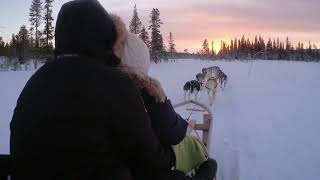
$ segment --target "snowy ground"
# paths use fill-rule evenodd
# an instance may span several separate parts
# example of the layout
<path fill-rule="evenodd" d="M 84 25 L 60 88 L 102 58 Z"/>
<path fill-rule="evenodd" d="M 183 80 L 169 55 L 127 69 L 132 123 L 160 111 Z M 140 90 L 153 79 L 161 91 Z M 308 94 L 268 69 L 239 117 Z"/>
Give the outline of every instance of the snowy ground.
<path fill-rule="evenodd" d="M 320 63 L 261 61 L 254 62 L 252 72 L 248 75 L 250 63 L 241 62 L 207 61 L 184 60 L 178 63 L 167 63 L 152 65 L 151 74 L 160 80 L 169 98 L 175 103 L 183 101 L 183 94 L 182 87 L 186 81 L 194 79 L 196 74 L 204 67 L 215 65 L 219 65 L 229 77 L 229 81 L 225 91 L 219 90 L 212 110 L 214 114 L 212 141 L 213 147 L 210 153 L 219 163 L 218 180 L 279 180 L 288 179 L 292 180 L 311 179 L 319 179 L 320 175 L 320 143 L 318 139 L 320 126 L 320 67 Z M 9 131 L 8 127 L 17 98 L 24 85 L 33 72 L 0 72 L 0 153 L 7 153 L 9 149 Z M 200 101 L 208 104 L 207 94 L 203 92 L 199 94 Z M 189 116 L 188 112 L 181 110 L 182 116 Z M 195 114 L 192 118 L 199 118 Z"/>

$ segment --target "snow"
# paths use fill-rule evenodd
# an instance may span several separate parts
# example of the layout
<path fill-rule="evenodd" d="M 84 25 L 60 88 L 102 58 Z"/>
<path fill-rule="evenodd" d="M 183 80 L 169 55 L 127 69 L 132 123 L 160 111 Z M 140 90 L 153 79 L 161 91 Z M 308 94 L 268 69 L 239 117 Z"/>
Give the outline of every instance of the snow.
<path fill-rule="evenodd" d="M 11 120 L 14 108 L 15 108 L 16 102 L 19 96 L 21 91 L 28 80 L 34 72 L 32 71 L 9 71 L 7 72 L 0 72 L 0 154 L 5 154 L 9 153 L 9 141 L 10 133 L 9 124 Z"/>
<path fill-rule="evenodd" d="M 204 67 L 218 65 L 230 77 L 225 91 L 218 90 L 213 108 L 214 117 L 211 141 L 212 145 L 211 154 L 218 162 L 218 180 L 277 180 L 288 179 L 292 180 L 309 179 L 318 179 L 320 175 L 319 169 L 320 165 L 320 142 L 317 138 L 320 134 L 320 93 L 320 63 L 315 63 L 280 61 L 255 61 L 249 75 L 250 62 L 203 61 L 199 60 L 182 60 L 177 63 L 152 64 L 150 74 L 159 79 L 168 97 L 175 103 L 182 102 L 184 97 L 182 88 L 185 82 L 194 79 L 196 74 Z M 9 124 L 16 101 L 21 90 L 33 71 L 22 71 L 20 72 L 0 72 L 0 153 L 9 153 Z M 201 102 L 210 105 L 206 92 L 201 92 L 198 96 Z M 181 108 L 177 110 L 185 117 L 188 117 L 190 113 Z M 201 115 L 194 113 L 191 118 L 198 119 Z"/>

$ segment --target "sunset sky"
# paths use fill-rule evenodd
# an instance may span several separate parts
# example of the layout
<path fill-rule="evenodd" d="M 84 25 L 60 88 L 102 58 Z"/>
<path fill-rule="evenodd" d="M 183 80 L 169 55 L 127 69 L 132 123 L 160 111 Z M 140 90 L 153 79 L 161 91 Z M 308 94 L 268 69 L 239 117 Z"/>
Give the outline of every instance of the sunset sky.
<path fill-rule="evenodd" d="M 220 46 L 220 41 L 224 40 L 228 42 L 236 37 L 246 36 L 252 38 L 256 35 L 262 35 L 265 39 L 270 37 L 273 38 L 279 37 L 283 42 L 288 35 L 295 46 L 299 40 L 306 44 L 310 41 L 320 47 L 320 0 L 135 0 L 100 0 L 101 4 L 110 12 L 120 15 L 128 25 L 132 16 L 133 4 L 137 4 L 139 15 L 144 25 L 148 26 L 149 16 L 152 8 L 158 8 L 161 13 L 161 18 L 163 22 L 162 31 L 163 35 L 167 39 L 169 32 L 173 33 L 178 50 L 188 49 L 190 51 L 198 51 L 201 47 L 202 41 L 206 38 L 215 42 L 215 49 L 218 50 Z M 22 24 L 29 26 L 29 8 L 31 4 L 31 0 L 1 0 L 0 5 L 0 35 L 7 41 L 9 41 L 12 33 L 17 33 Z M 55 19 L 62 4 L 69 0 L 55 0 L 53 12 Z"/>

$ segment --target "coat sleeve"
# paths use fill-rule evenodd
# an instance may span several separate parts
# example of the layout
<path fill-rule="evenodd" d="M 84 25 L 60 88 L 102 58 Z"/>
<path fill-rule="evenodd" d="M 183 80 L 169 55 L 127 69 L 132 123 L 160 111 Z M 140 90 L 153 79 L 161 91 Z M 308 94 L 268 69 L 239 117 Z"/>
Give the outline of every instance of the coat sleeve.
<path fill-rule="evenodd" d="M 117 150 L 132 173 L 136 177 L 144 177 L 147 179 L 156 179 L 161 176 L 169 173 L 169 160 L 166 156 L 163 148 L 157 136 L 154 134 L 149 117 L 146 111 L 139 91 L 135 87 L 132 82 L 127 79 L 117 81 L 115 90 L 112 95 L 113 99 L 109 107 L 113 113 L 111 130 L 112 134 L 112 139 Z"/>
<path fill-rule="evenodd" d="M 172 105 L 170 100 L 166 99 L 164 103 L 152 103 L 146 95 L 142 95 L 145 102 L 145 106 L 150 117 L 153 129 L 161 141 L 161 143 L 168 145 L 174 145 L 178 144 L 183 140 L 185 136 L 187 131 L 188 125 L 187 121 L 181 117 L 178 113 L 176 113 Z"/>

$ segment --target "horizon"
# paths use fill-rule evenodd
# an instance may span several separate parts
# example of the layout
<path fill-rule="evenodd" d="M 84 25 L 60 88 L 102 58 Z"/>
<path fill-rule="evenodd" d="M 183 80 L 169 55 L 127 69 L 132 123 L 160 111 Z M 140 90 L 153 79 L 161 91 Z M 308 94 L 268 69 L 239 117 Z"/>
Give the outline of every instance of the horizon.
<path fill-rule="evenodd" d="M 320 24 L 317 22 L 320 17 L 319 9 L 320 5 L 320 1 L 314 0 L 282 0 L 281 2 L 274 0 L 262 0 L 258 2 L 254 0 L 226 0 L 222 2 L 218 1 L 202 0 L 191 0 L 187 2 L 181 3 L 181 1 L 156 0 L 152 2 L 144 0 L 138 0 L 134 2 L 121 0 L 120 1 L 110 0 L 98 0 L 109 13 L 114 13 L 120 16 L 128 26 L 132 17 L 134 4 L 137 4 L 138 13 L 143 25 L 148 26 L 150 11 L 154 8 L 158 8 L 161 14 L 160 18 L 164 24 L 161 26 L 162 33 L 166 43 L 170 32 L 174 33 L 173 34 L 177 50 L 180 51 L 187 49 L 191 52 L 196 52 L 202 48 L 202 41 L 207 38 L 211 47 L 211 41 L 215 41 L 214 50 L 217 52 L 220 48 L 220 41 L 225 41 L 228 45 L 231 39 L 240 38 L 244 36 L 253 40 L 256 35 L 261 35 L 265 40 L 278 38 L 284 42 L 287 36 L 295 47 L 299 41 L 306 45 L 310 42 L 319 48 L 320 44 Z M 0 9 L 0 36 L 7 42 L 9 42 L 12 34 L 17 34 L 22 24 L 30 28 L 29 17 L 29 9 L 31 5 L 31 0 L 20 2 L 17 0 L 4 0 Z M 53 16 L 56 21 L 58 12 L 63 4 L 70 0 L 56 0 L 53 4 Z"/>

